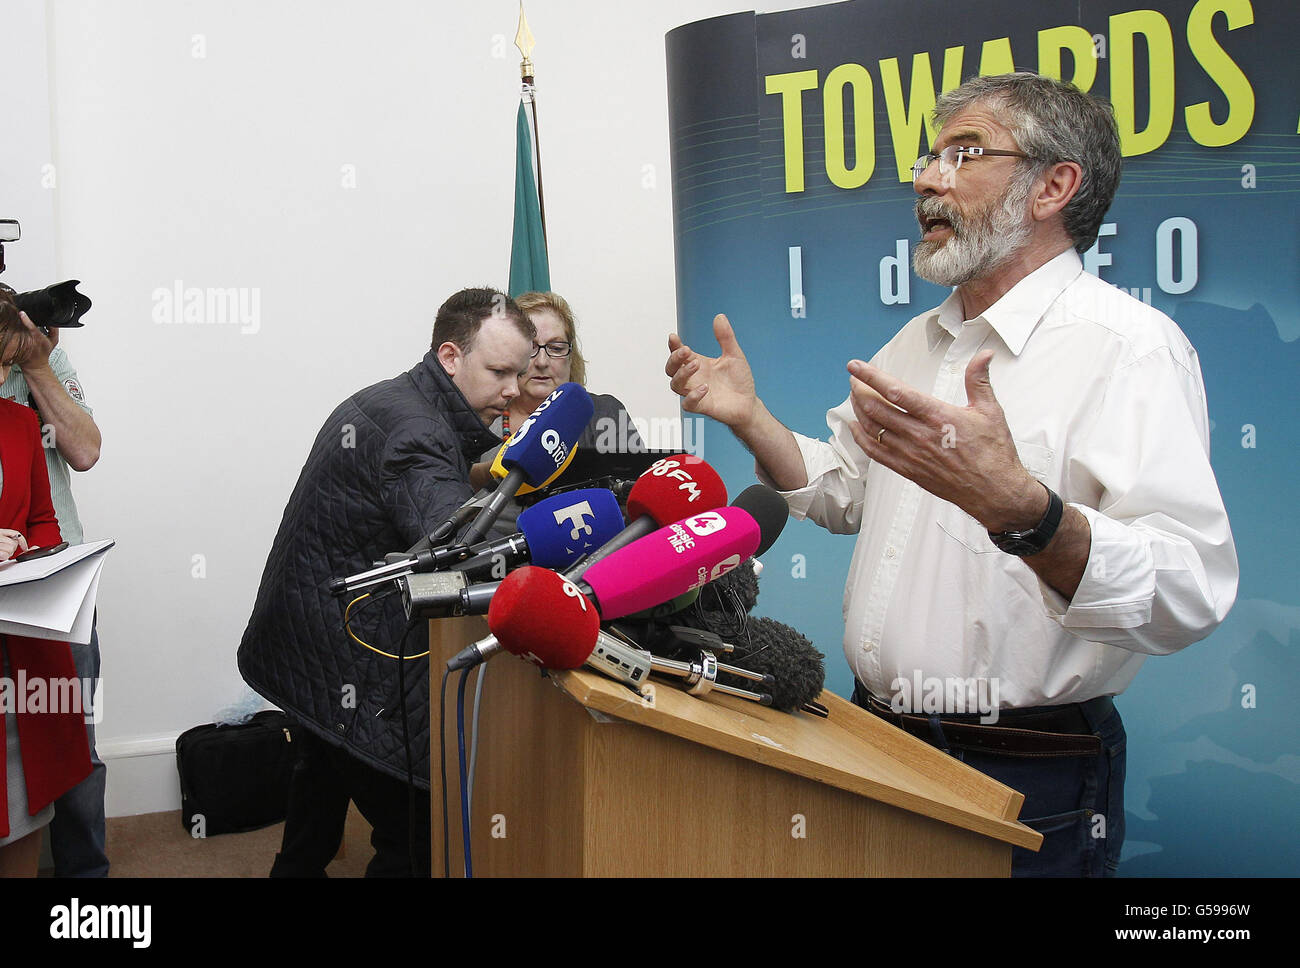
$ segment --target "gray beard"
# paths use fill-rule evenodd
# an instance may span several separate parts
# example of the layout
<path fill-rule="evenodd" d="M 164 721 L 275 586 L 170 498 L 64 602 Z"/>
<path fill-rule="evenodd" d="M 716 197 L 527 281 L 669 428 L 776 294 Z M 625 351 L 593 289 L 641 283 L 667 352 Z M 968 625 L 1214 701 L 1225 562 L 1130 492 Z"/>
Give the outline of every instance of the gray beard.
<path fill-rule="evenodd" d="M 1030 225 L 1024 214 L 1032 181 L 1027 179 L 1012 184 L 1004 195 L 1001 204 L 995 204 L 984 212 L 966 219 L 944 204 L 930 201 L 931 215 L 942 214 L 951 224 L 952 232 L 946 242 L 918 242 L 914 250 L 913 267 L 918 276 L 939 285 L 957 287 L 990 273 L 1011 259 L 1030 240 Z M 918 213 L 928 206 L 923 198 L 917 205 Z"/>

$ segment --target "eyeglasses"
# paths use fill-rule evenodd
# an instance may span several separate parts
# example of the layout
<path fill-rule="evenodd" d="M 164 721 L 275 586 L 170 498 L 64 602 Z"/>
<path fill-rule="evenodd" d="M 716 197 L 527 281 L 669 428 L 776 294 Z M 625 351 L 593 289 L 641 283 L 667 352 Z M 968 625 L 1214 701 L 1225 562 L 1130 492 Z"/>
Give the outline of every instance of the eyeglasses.
<path fill-rule="evenodd" d="M 536 358 L 540 350 L 545 349 L 547 356 L 553 359 L 560 359 L 568 357 L 571 352 L 571 343 L 564 341 L 555 341 L 544 344 L 533 343 L 530 359 Z"/>
<path fill-rule="evenodd" d="M 1021 152 L 1008 150 L 987 148 L 978 146 L 949 145 L 937 154 L 931 152 L 920 156 L 912 167 L 913 182 L 919 179 L 935 160 L 939 161 L 941 177 L 959 169 L 966 157 L 991 156 L 1002 156 L 1022 158 L 1026 159 L 1032 157 Z"/>

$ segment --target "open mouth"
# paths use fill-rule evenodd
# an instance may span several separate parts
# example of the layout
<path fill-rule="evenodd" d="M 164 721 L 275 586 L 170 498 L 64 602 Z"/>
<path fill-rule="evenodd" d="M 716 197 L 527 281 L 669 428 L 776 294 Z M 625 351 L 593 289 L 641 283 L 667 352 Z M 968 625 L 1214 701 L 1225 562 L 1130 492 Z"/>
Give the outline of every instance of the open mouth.
<path fill-rule="evenodd" d="M 923 240 L 929 241 L 939 239 L 956 233 L 951 221 L 941 215 L 930 215 L 918 212 L 918 220 L 921 227 Z"/>

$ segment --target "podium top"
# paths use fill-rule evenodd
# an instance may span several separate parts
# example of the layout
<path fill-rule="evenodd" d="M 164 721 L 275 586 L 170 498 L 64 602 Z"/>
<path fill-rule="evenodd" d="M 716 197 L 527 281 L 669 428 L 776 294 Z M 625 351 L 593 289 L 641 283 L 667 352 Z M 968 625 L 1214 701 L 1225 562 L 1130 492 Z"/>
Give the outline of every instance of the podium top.
<path fill-rule="evenodd" d="M 625 686 L 594 673 L 579 670 L 549 673 L 553 682 L 573 699 L 590 710 L 656 730 L 1021 847 L 1038 850 L 1043 835 L 1016 821 L 1024 796 L 826 690 L 818 700 L 830 710 L 829 720 L 802 713 L 789 714 L 714 692 L 704 700 L 663 682 L 652 682 L 650 696 L 640 697 Z"/>

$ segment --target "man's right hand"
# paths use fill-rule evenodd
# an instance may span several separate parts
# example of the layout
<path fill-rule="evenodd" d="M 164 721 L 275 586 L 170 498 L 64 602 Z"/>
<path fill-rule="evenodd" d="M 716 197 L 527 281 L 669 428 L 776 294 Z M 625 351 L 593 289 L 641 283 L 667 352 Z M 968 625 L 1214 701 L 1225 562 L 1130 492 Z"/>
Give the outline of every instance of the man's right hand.
<path fill-rule="evenodd" d="M 28 544 L 25 538 L 20 532 L 9 529 L 0 529 L 0 562 L 7 561 L 17 553 L 29 550 Z"/>
<path fill-rule="evenodd" d="M 728 426 L 753 455 L 773 483 L 781 490 L 791 491 L 806 487 L 807 475 L 801 451 L 793 435 L 770 413 L 757 396 L 751 369 L 726 316 L 719 315 L 714 318 L 714 334 L 721 348 L 720 357 L 712 358 L 699 355 L 683 344 L 676 334 L 669 335 L 670 355 L 665 368 L 672 389 L 683 398 L 682 409 L 710 417 Z"/>
<path fill-rule="evenodd" d="M 683 400 L 682 406 L 686 411 L 710 417 L 743 434 L 744 427 L 753 422 L 760 411 L 751 369 L 727 318 L 720 314 L 714 318 L 713 329 L 721 349 L 721 356 L 713 358 L 700 355 L 685 345 L 675 333 L 669 335 L 670 355 L 664 370 L 671 379 L 670 386 Z"/>

